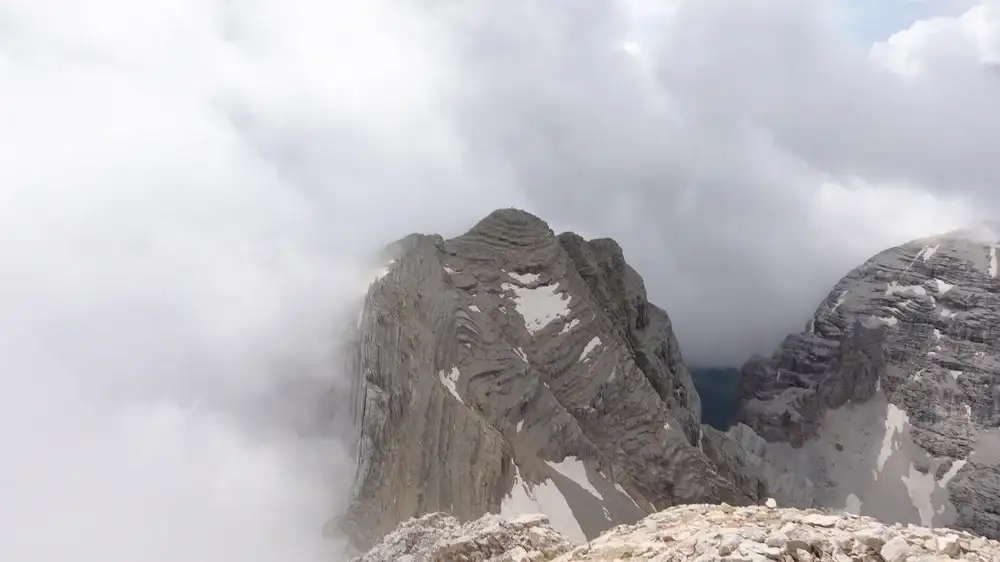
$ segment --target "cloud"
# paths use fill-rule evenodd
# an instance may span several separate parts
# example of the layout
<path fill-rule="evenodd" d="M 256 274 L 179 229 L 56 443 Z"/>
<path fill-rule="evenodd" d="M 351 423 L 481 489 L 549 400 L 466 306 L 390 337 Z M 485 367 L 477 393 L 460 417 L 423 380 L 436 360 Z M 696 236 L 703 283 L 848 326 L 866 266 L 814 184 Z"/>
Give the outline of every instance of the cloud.
<path fill-rule="evenodd" d="M 518 206 L 591 236 L 615 236 L 646 279 L 651 298 L 670 311 L 689 361 L 734 364 L 798 328 L 840 275 L 884 246 L 975 220 L 998 203 L 996 78 L 997 7 L 992 1 L 911 25 L 871 46 L 849 29 L 851 7 L 830 0 L 674 1 L 347 2 L 186 0 L 166 2 L 15 0 L 0 8 L 0 196 L 2 287 L 0 439 L 6 445 L 0 475 L 11 493 L 0 506 L 1 559 L 20 560 L 332 560 L 335 546 L 317 538 L 322 521 L 344 503 L 353 468 L 349 452 L 314 428 L 347 431 L 336 403 L 347 385 L 333 344 L 367 282 L 361 257 L 411 230 L 456 235 L 495 207 Z"/>
<path fill-rule="evenodd" d="M 884 44 L 865 45 L 850 32 L 848 7 L 841 3 L 761 0 L 734 5 L 727 2 L 546 3 L 512 2 L 504 16 L 470 7 L 461 51 L 466 53 L 467 79 L 481 95 L 463 98 L 462 115 L 477 153 L 503 159 L 542 216 L 617 237 L 647 280 L 653 297 L 673 315 L 686 357 L 696 362 L 739 363 L 754 351 L 768 351 L 788 330 L 797 330 L 839 277 L 872 254 L 906 239 L 952 228 L 977 218 L 976 205 L 996 205 L 996 161 L 988 152 L 996 143 L 995 77 L 980 49 L 949 55 L 963 64 L 931 63 L 946 48 L 896 46 L 896 55 L 927 62 L 926 73 L 908 77 L 885 65 Z M 957 18 L 945 17 L 934 25 L 989 36 L 994 8 L 984 4 Z M 826 209 L 832 190 L 837 190 L 839 206 Z M 956 23 L 971 17 L 979 27 Z"/>

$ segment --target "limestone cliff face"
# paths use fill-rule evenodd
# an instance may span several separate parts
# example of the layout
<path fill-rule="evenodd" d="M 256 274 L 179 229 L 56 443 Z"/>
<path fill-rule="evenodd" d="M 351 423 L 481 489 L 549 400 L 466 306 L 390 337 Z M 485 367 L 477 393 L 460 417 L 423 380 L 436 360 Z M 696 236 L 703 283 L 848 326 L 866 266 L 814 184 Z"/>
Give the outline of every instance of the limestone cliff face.
<path fill-rule="evenodd" d="M 783 469 L 809 476 L 816 489 L 816 502 L 888 520 L 933 525 L 953 525 L 992 537 L 1000 537 L 1000 334 L 1000 281 L 998 277 L 998 237 L 991 232 L 960 232 L 911 242 L 880 253 L 844 277 L 818 309 L 802 333 L 789 336 L 770 359 L 756 358 L 744 365 L 742 421 L 772 443 L 759 453 Z"/>
<path fill-rule="evenodd" d="M 458 238 L 412 235 L 389 248 L 385 270 L 371 287 L 361 316 L 350 368 L 357 373 L 354 408 L 358 439 L 358 468 L 352 510 L 337 525 L 369 544 L 411 517 L 442 511 L 467 521 L 488 513 L 546 513 L 556 529 L 581 542 L 616 524 L 636 521 L 646 514 L 677 503 L 714 502 L 755 503 L 770 486 L 746 442 L 713 430 L 711 456 L 703 448 L 699 400 L 665 312 L 648 302 L 642 279 L 626 262 L 618 245 L 610 240 L 585 240 L 571 233 L 556 236 L 542 220 L 519 210 L 497 210 Z M 720 464 L 747 464 L 746 471 Z"/>

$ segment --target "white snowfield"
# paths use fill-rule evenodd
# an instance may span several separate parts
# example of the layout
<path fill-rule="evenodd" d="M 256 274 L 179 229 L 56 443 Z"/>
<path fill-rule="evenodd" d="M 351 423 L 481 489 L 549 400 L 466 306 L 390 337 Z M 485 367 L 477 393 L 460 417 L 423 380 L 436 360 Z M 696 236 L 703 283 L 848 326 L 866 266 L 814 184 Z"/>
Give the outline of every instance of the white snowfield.
<path fill-rule="evenodd" d="M 507 518 L 512 518 L 523 515 L 542 513 L 548 517 L 554 529 L 564 534 L 574 542 L 583 543 L 587 541 L 586 536 L 576 517 L 559 488 L 550 480 L 534 485 L 527 484 L 521 477 L 519 470 L 515 465 L 515 484 L 509 496 L 502 502 L 500 515 Z"/>
<path fill-rule="evenodd" d="M 508 518 L 534 514 L 543 514 L 548 517 L 553 528 L 564 534 L 576 543 L 585 543 L 587 538 L 581 518 L 595 515 L 580 511 L 574 512 L 564 492 L 557 483 L 550 479 L 534 484 L 524 481 L 519 468 L 515 464 L 515 485 L 502 503 L 500 515 Z M 602 510 L 600 517 L 607 521 L 611 521 L 612 517 L 609 511 L 607 494 L 600 492 L 588 473 L 584 462 L 573 456 L 568 456 L 560 462 L 545 461 L 546 465 L 556 473 L 566 478 L 591 498 Z M 593 472 L 595 478 L 600 480 L 599 485 L 607 490 L 620 501 L 627 502 L 638 511 L 640 508 L 634 499 L 617 483 L 613 485 L 599 473 Z"/>
<path fill-rule="evenodd" d="M 595 336 L 587 343 L 582 352 L 579 358 L 580 362 L 586 360 L 595 349 L 600 346 L 602 342 L 601 342 L 600 338 Z"/>
<path fill-rule="evenodd" d="M 464 402 L 457 390 L 457 382 L 460 376 L 460 372 L 457 367 L 452 369 L 447 373 L 443 370 L 439 372 L 439 378 L 441 382 L 455 399 L 464 404 Z"/>
<path fill-rule="evenodd" d="M 549 461 L 546 461 L 548 465 L 564 476 L 571 479 L 598 499 L 603 501 L 603 497 L 589 481 L 586 473 L 586 469 L 582 461 L 572 456 L 568 456 L 562 461 L 557 463 Z"/>
<path fill-rule="evenodd" d="M 532 336 L 547 326 L 557 318 L 564 317 L 570 314 L 570 297 L 560 290 L 558 284 L 544 285 L 531 288 L 505 283 L 500 288 L 514 293 L 515 308 L 525 321 L 525 325 Z"/>
<path fill-rule="evenodd" d="M 952 289 L 955 285 L 946 282 L 940 279 L 935 278 L 934 281 L 937 287 L 937 291 L 939 295 L 943 295 Z"/>

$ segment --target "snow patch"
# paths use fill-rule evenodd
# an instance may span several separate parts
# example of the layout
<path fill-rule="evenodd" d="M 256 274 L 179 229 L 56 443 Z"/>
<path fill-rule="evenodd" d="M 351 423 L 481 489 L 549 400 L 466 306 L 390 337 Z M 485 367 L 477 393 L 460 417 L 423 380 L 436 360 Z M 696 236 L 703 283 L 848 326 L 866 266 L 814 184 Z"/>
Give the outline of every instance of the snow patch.
<path fill-rule="evenodd" d="M 885 433 L 882 445 L 877 461 L 878 468 L 875 472 L 876 477 L 882 471 L 886 462 L 894 451 L 898 448 L 894 443 L 894 438 L 898 432 L 901 435 L 908 421 L 908 417 L 905 412 L 893 404 L 889 403 L 885 424 Z"/>
<path fill-rule="evenodd" d="M 836 311 L 841 305 L 843 305 L 846 299 L 846 295 L 848 294 L 848 290 L 843 290 L 838 297 L 830 311 L 832 312 Z"/>
<path fill-rule="evenodd" d="M 596 348 L 602 344 L 600 338 L 595 336 L 587 344 L 579 357 L 579 361 L 584 361 L 592 351 Z"/>
<path fill-rule="evenodd" d="M 618 482 L 614 484 L 615 489 L 630 500 L 636 507 L 641 509 L 639 505 L 629 494 Z"/>
<path fill-rule="evenodd" d="M 439 378 L 442 383 L 449 391 L 460 403 L 465 404 L 458 392 L 456 384 L 459 377 L 460 373 L 457 367 L 454 367 L 447 375 L 444 370 L 439 371 Z"/>
<path fill-rule="evenodd" d="M 853 493 L 852 493 L 847 496 L 845 502 L 845 506 L 843 509 L 848 513 L 859 515 L 861 514 L 861 510 L 863 503 L 859 497 Z"/>
<path fill-rule="evenodd" d="M 950 284 L 940 279 L 935 278 L 934 281 L 937 287 L 937 291 L 939 295 L 943 295 L 949 291 L 956 285 Z"/>
<path fill-rule="evenodd" d="M 998 265 L 997 250 L 997 246 L 992 246 L 990 249 L 990 261 L 989 272 L 991 278 L 996 278 L 998 273 Z"/>
<path fill-rule="evenodd" d="M 526 363 L 529 363 L 528 359 L 525 352 L 524 352 L 522 348 L 518 347 L 519 348 L 514 348 L 514 352 Z"/>
<path fill-rule="evenodd" d="M 555 319 L 566 315 L 570 313 L 569 305 L 570 299 L 565 293 L 560 293 L 558 285 L 547 285 L 534 288 L 525 288 L 506 283 L 501 285 L 502 289 L 513 292 L 517 312 L 524 318 L 527 330 L 533 335 L 545 327 Z"/>
<path fill-rule="evenodd" d="M 938 329 L 934 329 L 933 331 L 935 339 L 939 341 L 943 338 L 941 331 Z"/>
<path fill-rule="evenodd" d="M 917 510 L 920 517 L 921 525 L 925 527 L 931 527 L 933 523 L 934 510 L 931 496 L 935 488 L 934 475 L 928 472 L 926 474 L 919 472 L 911 462 L 909 468 L 908 475 L 903 475 L 901 478 L 906 488 L 913 505 Z"/>
<path fill-rule="evenodd" d="M 510 519 L 520 515 L 541 513 L 548 516 L 552 527 L 578 543 L 586 543 L 587 539 L 571 508 L 557 486 L 550 479 L 538 485 L 531 486 L 522 480 L 517 466 L 515 465 L 514 485 L 510 493 L 501 503 L 501 516 Z"/>
<path fill-rule="evenodd" d="M 941 488 L 945 488 L 948 484 L 967 463 L 967 459 L 963 459 L 959 460 L 955 460 L 938 483 Z"/>
<path fill-rule="evenodd" d="M 888 297 L 894 294 L 899 294 L 906 297 L 914 297 L 925 296 L 927 293 L 926 289 L 922 286 L 918 285 L 900 285 L 895 281 L 891 281 L 887 287 L 884 296 Z"/>
<path fill-rule="evenodd" d="M 560 334 L 564 334 L 570 331 L 580 323 L 578 319 L 572 319 L 571 321 L 565 324 Z"/>
<path fill-rule="evenodd" d="M 887 317 L 880 317 L 872 316 L 876 321 L 880 322 L 885 325 L 890 327 L 895 326 L 899 323 L 897 318 L 891 316 Z"/>
<path fill-rule="evenodd" d="M 508 275 L 520 283 L 526 285 L 536 282 L 540 276 L 537 274 L 529 273 L 523 274 L 508 272 Z"/>
<path fill-rule="evenodd" d="M 444 271 L 449 274 L 452 275 L 456 274 L 456 270 L 446 266 L 443 266 Z"/>
<path fill-rule="evenodd" d="M 946 308 L 942 308 L 942 309 L 939 314 L 943 317 L 946 318 L 953 318 L 958 316 L 958 312 Z"/>
<path fill-rule="evenodd" d="M 936 253 L 940 246 L 939 244 L 934 246 L 929 246 L 924 248 L 921 253 L 922 254 L 922 258 L 925 263 Z"/>
<path fill-rule="evenodd" d="M 545 461 L 549 466 L 562 475 L 568 478 L 576 483 L 600 500 L 604 499 L 598 490 L 592 486 L 587 477 L 585 465 L 577 457 L 571 456 L 567 456 L 563 461 L 556 463 L 557 462 Z"/>
<path fill-rule="evenodd" d="M 949 372 L 953 378 L 957 381 L 960 376 L 963 372 L 959 370 L 949 370 Z"/>
<path fill-rule="evenodd" d="M 477 305 L 474 304 L 469 306 L 469 309 L 475 312 L 480 313 L 481 313 L 481 311 Z"/>
<path fill-rule="evenodd" d="M 516 430 L 519 434 L 522 431 L 524 422 L 525 421 L 521 420 L 517 423 Z"/>

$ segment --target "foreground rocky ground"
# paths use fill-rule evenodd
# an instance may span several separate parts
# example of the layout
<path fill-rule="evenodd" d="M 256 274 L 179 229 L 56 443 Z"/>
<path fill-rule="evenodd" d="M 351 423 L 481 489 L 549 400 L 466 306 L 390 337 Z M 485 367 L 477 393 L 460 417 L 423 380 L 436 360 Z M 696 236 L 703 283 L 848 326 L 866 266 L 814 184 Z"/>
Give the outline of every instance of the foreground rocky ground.
<path fill-rule="evenodd" d="M 1000 542 L 949 529 L 931 529 L 909 525 L 887 525 L 870 518 L 850 514 L 756 506 L 736 507 L 724 505 L 680 505 L 652 515 L 633 525 L 620 525 L 587 544 L 576 545 L 550 527 L 546 516 L 523 516 L 508 520 L 492 514 L 462 525 L 453 517 L 438 513 L 407 521 L 356 562 L 526 562 L 546 561 L 565 562 L 592 561 L 764 561 L 801 562 L 832 561 L 925 562 L 951 560 L 1000 562 Z"/>

